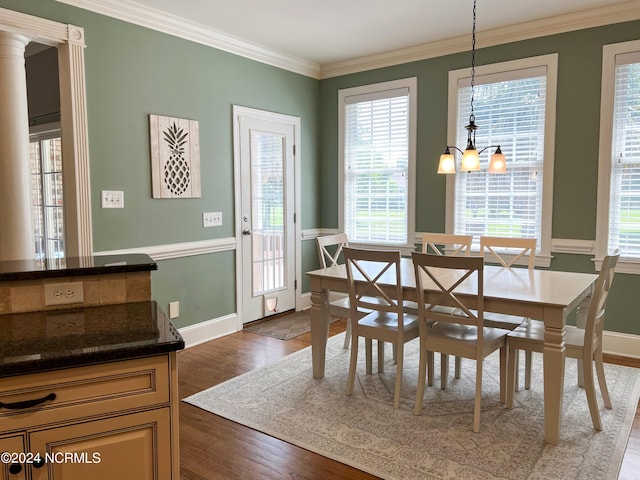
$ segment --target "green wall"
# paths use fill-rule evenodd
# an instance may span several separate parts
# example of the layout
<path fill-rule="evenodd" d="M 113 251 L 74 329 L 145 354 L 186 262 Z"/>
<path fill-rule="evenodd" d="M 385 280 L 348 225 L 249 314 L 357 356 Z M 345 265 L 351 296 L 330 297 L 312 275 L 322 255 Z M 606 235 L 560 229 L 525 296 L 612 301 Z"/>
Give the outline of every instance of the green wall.
<path fill-rule="evenodd" d="M 231 106 L 235 104 L 298 116 L 302 122 L 302 211 L 299 216 L 302 229 L 337 228 L 337 89 L 412 76 L 418 77 L 417 231 L 444 231 L 445 219 L 445 178 L 436 174 L 436 163 L 446 139 L 448 70 L 469 67 L 469 53 L 461 53 L 319 81 L 188 41 L 58 3 L 53 0 L 0 0 L 1 7 L 84 27 L 86 38 L 86 66 L 94 251 L 100 251 L 232 237 L 234 209 Z M 478 65 L 558 52 L 559 59 L 554 186 L 553 238 L 595 240 L 597 176 L 602 45 L 640 38 L 640 22 L 634 21 L 480 49 L 477 53 Z M 179 299 L 181 314 L 175 325 L 183 327 L 236 312 L 234 251 L 161 261 L 153 277 L 153 295 L 165 308 L 168 303 Z M 200 122 L 202 197 L 198 199 L 160 200 L 151 199 L 148 117 L 150 113 L 196 119 Z M 607 330 L 640 334 L 634 294 L 640 290 L 640 276 L 618 274 L 612 291 Z M 556 254 L 552 262 L 552 269 L 594 272 L 589 256 Z M 102 190 L 124 190 L 125 210 L 100 209 L 100 194 Z M 315 243 L 302 241 L 303 272 L 317 267 Z M 218 228 L 202 229 L 201 212 L 222 211 L 225 225 Z M 303 291 L 309 291 L 306 275 L 302 280 Z"/>
<path fill-rule="evenodd" d="M 94 252 L 234 237 L 234 218 L 232 108 L 233 104 L 301 117 L 302 211 L 299 215 L 303 228 L 315 228 L 318 222 L 317 137 L 319 81 L 192 42 L 48 0 L 0 0 L 0 7 L 83 27 L 86 45 L 85 54 Z M 161 261 L 152 276 L 153 297 L 166 309 L 169 302 L 180 300 L 180 316 L 175 322 L 179 328 L 236 312 L 235 285 L 235 251 Z M 202 197 L 197 199 L 151 199 L 149 134 L 149 113 L 199 120 L 200 136 Z M 100 190 L 124 190 L 125 209 L 100 209 Z M 222 211 L 224 226 L 203 229 L 201 215 L 205 211 Z"/>
<path fill-rule="evenodd" d="M 596 222 L 596 205 L 602 52 L 602 45 L 640 39 L 640 22 L 635 21 L 533 39 L 478 50 L 476 56 L 477 65 L 487 64 L 558 52 L 558 79 L 553 200 L 552 237 L 562 239 L 595 240 Z M 436 174 L 438 158 L 446 142 L 448 74 L 450 70 L 470 67 L 470 54 L 466 52 L 323 80 L 320 87 L 320 149 L 322 206 L 321 225 L 325 228 L 336 228 L 338 223 L 338 196 L 337 101 L 339 89 L 408 77 L 418 77 L 418 111 L 416 231 L 445 231 L 445 176 Z M 617 274 L 611 294 L 606 329 L 621 332 L 640 334 L 639 316 L 635 296 L 640 290 L 640 275 Z M 551 269 L 595 272 L 590 256 L 555 254 Z"/>

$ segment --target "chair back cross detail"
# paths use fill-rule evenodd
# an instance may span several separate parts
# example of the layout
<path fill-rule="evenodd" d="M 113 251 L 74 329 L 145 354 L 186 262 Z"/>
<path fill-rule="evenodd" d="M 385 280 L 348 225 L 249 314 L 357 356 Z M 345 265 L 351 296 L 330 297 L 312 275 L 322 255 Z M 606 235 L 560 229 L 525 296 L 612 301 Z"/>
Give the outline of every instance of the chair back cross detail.
<path fill-rule="evenodd" d="M 418 306 L 424 308 L 423 315 L 433 320 L 477 326 L 481 326 L 484 299 L 483 294 L 483 257 L 460 257 L 460 258 L 429 255 L 428 260 L 424 261 L 416 261 L 414 256 L 414 267 L 419 284 L 418 289 Z M 454 290 L 473 275 L 477 276 L 478 295 L 473 301 L 474 305 L 470 308 L 458 298 Z M 423 275 L 430 279 L 438 287 L 439 293 L 429 304 L 425 301 Z M 442 276 L 443 269 L 456 270 L 458 278 L 448 286 L 444 285 L 442 278 L 452 278 L 448 275 Z M 452 316 L 451 311 L 441 309 L 442 306 L 452 306 L 456 308 L 455 316 Z"/>
<path fill-rule="evenodd" d="M 344 247 L 348 245 L 348 239 L 346 233 L 339 233 L 339 234 L 324 236 L 316 238 L 320 263 L 322 268 L 332 267 L 340 264 L 340 258 Z"/>
<path fill-rule="evenodd" d="M 446 252 L 446 247 L 450 245 L 452 250 L 445 253 L 452 256 L 463 255 L 468 256 L 470 253 L 473 236 L 471 235 L 443 234 L 439 233 L 424 233 L 422 237 L 422 253 L 432 253 L 438 255 L 445 255 L 437 245 L 443 245 Z"/>
<path fill-rule="evenodd" d="M 534 238 L 514 238 L 502 237 L 480 236 L 480 249 L 483 255 L 486 250 L 491 254 L 491 259 L 500 263 L 503 267 L 510 268 L 526 255 L 530 256 L 526 265 L 530 269 L 534 269 L 536 246 L 537 240 Z M 505 253 L 505 248 L 511 254 L 513 251 L 513 256 L 509 259 Z"/>

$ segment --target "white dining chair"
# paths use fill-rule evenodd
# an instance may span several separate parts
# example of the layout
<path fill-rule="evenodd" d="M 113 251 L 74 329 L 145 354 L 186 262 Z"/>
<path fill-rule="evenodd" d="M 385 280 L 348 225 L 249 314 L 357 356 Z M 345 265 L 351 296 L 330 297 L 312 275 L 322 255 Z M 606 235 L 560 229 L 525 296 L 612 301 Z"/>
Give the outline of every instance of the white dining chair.
<path fill-rule="evenodd" d="M 480 236 L 480 250 L 483 254 L 488 254 L 488 262 L 493 261 L 506 268 L 513 268 L 519 261 L 527 259 L 526 266 L 530 271 L 534 269 L 537 242 L 536 238 L 514 237 Z M 491 313 L 487 313 L 485 317 L 485 324 L 489 326 L 511 330 L 517 328 L 529 319 L 523 317 Z M 525 352 L 525 388 L 529 390 L 531 382 L 531 352 Z M 538 328 L 543 322 L 533 321 L 528 324 L 532 328 Z M 516 371 L 516 389 L 519 390 L 519 367 Z M 520 364 L 516 353 L 516 367 Z"/>
<path fill-rule="evenodd" d="M 319 259 L 321 268 L 325 268 L 335 266 L 343 263 L 342 252 L 344 247 L 348 245 L 348 236 L 344 233 L 338 233 L 338 234 L 316 237 L 316 241 Z M 329 305 L 330 315 L 348 319 L 350 314 L 349 298 L 346 296 L 330 301 Z M 350 323 L 347 322 L 344 344 L 344 348 L 347 349 L 350 343 L 351 329 Z"/>
<path fill-rule="evenodd" d="M 423 233 L 422 238 L 422 253 L 432 253 L 438 255 L 469 256 L 471 249 L 473 239 L 472 235 L 437 233 Z M 461 357 L 455 357 L 454 378 L 459 379 L 461 375 Z M 448 372 L 449 368 L 449 356 L 442 353 L 441 358 L 442 372 Z M 446 389 L 448 382 L 448 374 L 446 375 L 441 375 L 441 388 Z M 455 311 L 455 307 L 446 307 L 439 306 L 439 310 L 443 311 L 447 308 L 451 311 Z"/>
<path fill-rule="evenodd" d="M 355 249 L 346 247 L 343 249 L 346 266 L 350 306 L 351 342 L 350 362 L 347 386 L 347 394 L 352 395 L 354 386 L 357 364 L 359 338 L 364 336 L 366 349 L 366 374 L 372 374 L 372 339 L 378 340 L 378 372 L 384 371 L 383 356 L 384 341 L 391 343 L 395 348 L 396 377 L 394 391 L 394 409 L 399 408 L 404 356 L 404 343 L 418 337 L 418 317 L 404 312 L 402 279 L 400 265 L 401 256 L 399 251 L 388 251 Z M 365 308 L 371 312 L 362 317 L 359 312 Z"/>
<path fill-rule="evenodd" d="M 316 241 L 321 268 L 333 267 L 344 263 L 344 259 L 342 253 L 344 248 L 348 246 L 348 236 L 344 233 L 338 233 L 338 234 L 316 237 Z M 341 296 L 329 302 L 329 310 L 331 316 L 348 319 L 351 314 L 349 299 L 348 295 L 346 296 Z M 343 348 L 348 349 L 350 344 L 351 334 L 351 324 L 347 320 L 347 323 Z M 366 309 L 360 312 L 361 317 L 365 315 L 370 311 Z M 369 301 L 376 302 L 373 298 Z M 395 348 L 394 350 L 394 359 L 395 357 Z"/>
<path fill-rule="evenodd" d="M 480 429 L 480 420 L 484 358 L 500 349 L 500 401 L 504 403 L 507 357 L 506 338 L 508 331 L 500 328 L 491 328 L 484 325 L 483 257 L 460 257 L 442 256 L 412 252 L 419 310 L 420 356 L 417 393 L 414 414 L 418 415 L 422 414 L 427 368 L 432 375 L 434 351 L 475 361 L 476 368 L 473 431 L 477 433 Z M 455 289 L 468 278 L 475 282 L 477 294 L 472 300 L 460 301 Z M 427 303 L 424 287 L 428 282 L 430 290 L 439 292 L 439 300 Z M 438 311 L 437 305 L 457 307 L 456 314 Z M 455 275 L 442 274 L 443 269 L 454 271 Z"/>
<path fill-rule="evenodd" d="M 598 431 L 602 430 L 601 420 L 596 395 L 593 371 L 594 365 L 604 405 L 608 409 L 612 408 L 605 377 L 602 352 L 602 337 L 606 306 L 619 255 L 618 251 L 612 255 L 605 257 L 592 294 L 584 329 L 573 326 L 566 326 L 565 341 L 566 357 L 582 360 L 583 366 L 584 386 L 594 429 Z M 544 346 L 544 329 L 530 327 L 526 322 L 507 335 L 507 344 L 510 352 L 522 350 L 537 352 L 543 352 Z M 507 399 L 507 408 L 513 408 L 515 385 L 515 357 L 510 355 L 508 362 Z"/>

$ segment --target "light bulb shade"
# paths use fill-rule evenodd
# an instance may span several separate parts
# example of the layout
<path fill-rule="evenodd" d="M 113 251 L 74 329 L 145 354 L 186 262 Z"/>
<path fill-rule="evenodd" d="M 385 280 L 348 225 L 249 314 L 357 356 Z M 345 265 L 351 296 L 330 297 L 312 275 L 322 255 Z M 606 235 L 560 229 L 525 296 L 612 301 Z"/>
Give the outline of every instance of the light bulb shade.
<path fill-rule="evenodd" d="M 488 171 L 490 173 L 506 173 L 506 163 L 504 154 L 498 151 L 491 155 Z"/>
<path fill-rule="evenodd" d="M 480 164 L 478 151 L 475 149 L 467 148 L 464 152 L 462 156 L 461 165 L 460 169 L 463 171 L 476 171 L 480 170 Z"/>
<path fill-rule="evenodd" d="M 454 155 L 450 153 L 443 153 L 440 157 L 439 165 L 437 173 L 440 174 L 447 174 L 456 173 L 455 162 Z"/>

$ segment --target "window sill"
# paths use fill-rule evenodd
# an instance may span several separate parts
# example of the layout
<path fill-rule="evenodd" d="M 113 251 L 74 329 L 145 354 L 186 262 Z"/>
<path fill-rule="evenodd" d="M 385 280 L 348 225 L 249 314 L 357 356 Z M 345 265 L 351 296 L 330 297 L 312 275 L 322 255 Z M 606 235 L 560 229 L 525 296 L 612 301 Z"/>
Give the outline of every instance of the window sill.
<path fill-rule="evenodd" d="M 374 249 L 381 250 L 400 251 L 402 256 L 411 256 L 411 252 L 417 251 L 414 245 L 399 245 L 383 244 L 363 243 L 359 243 L 349 242 L 350 247 L 365 249 Z"/>
<path fill-rule="evenodd" d="M 616 266 L 616 273 L 631 274 L 640 274 L 640 259 L 620 258 Z M 602 263 L 602 259 L 595 258 L 595 265 L 596 271 L 600 271 Z"/>

